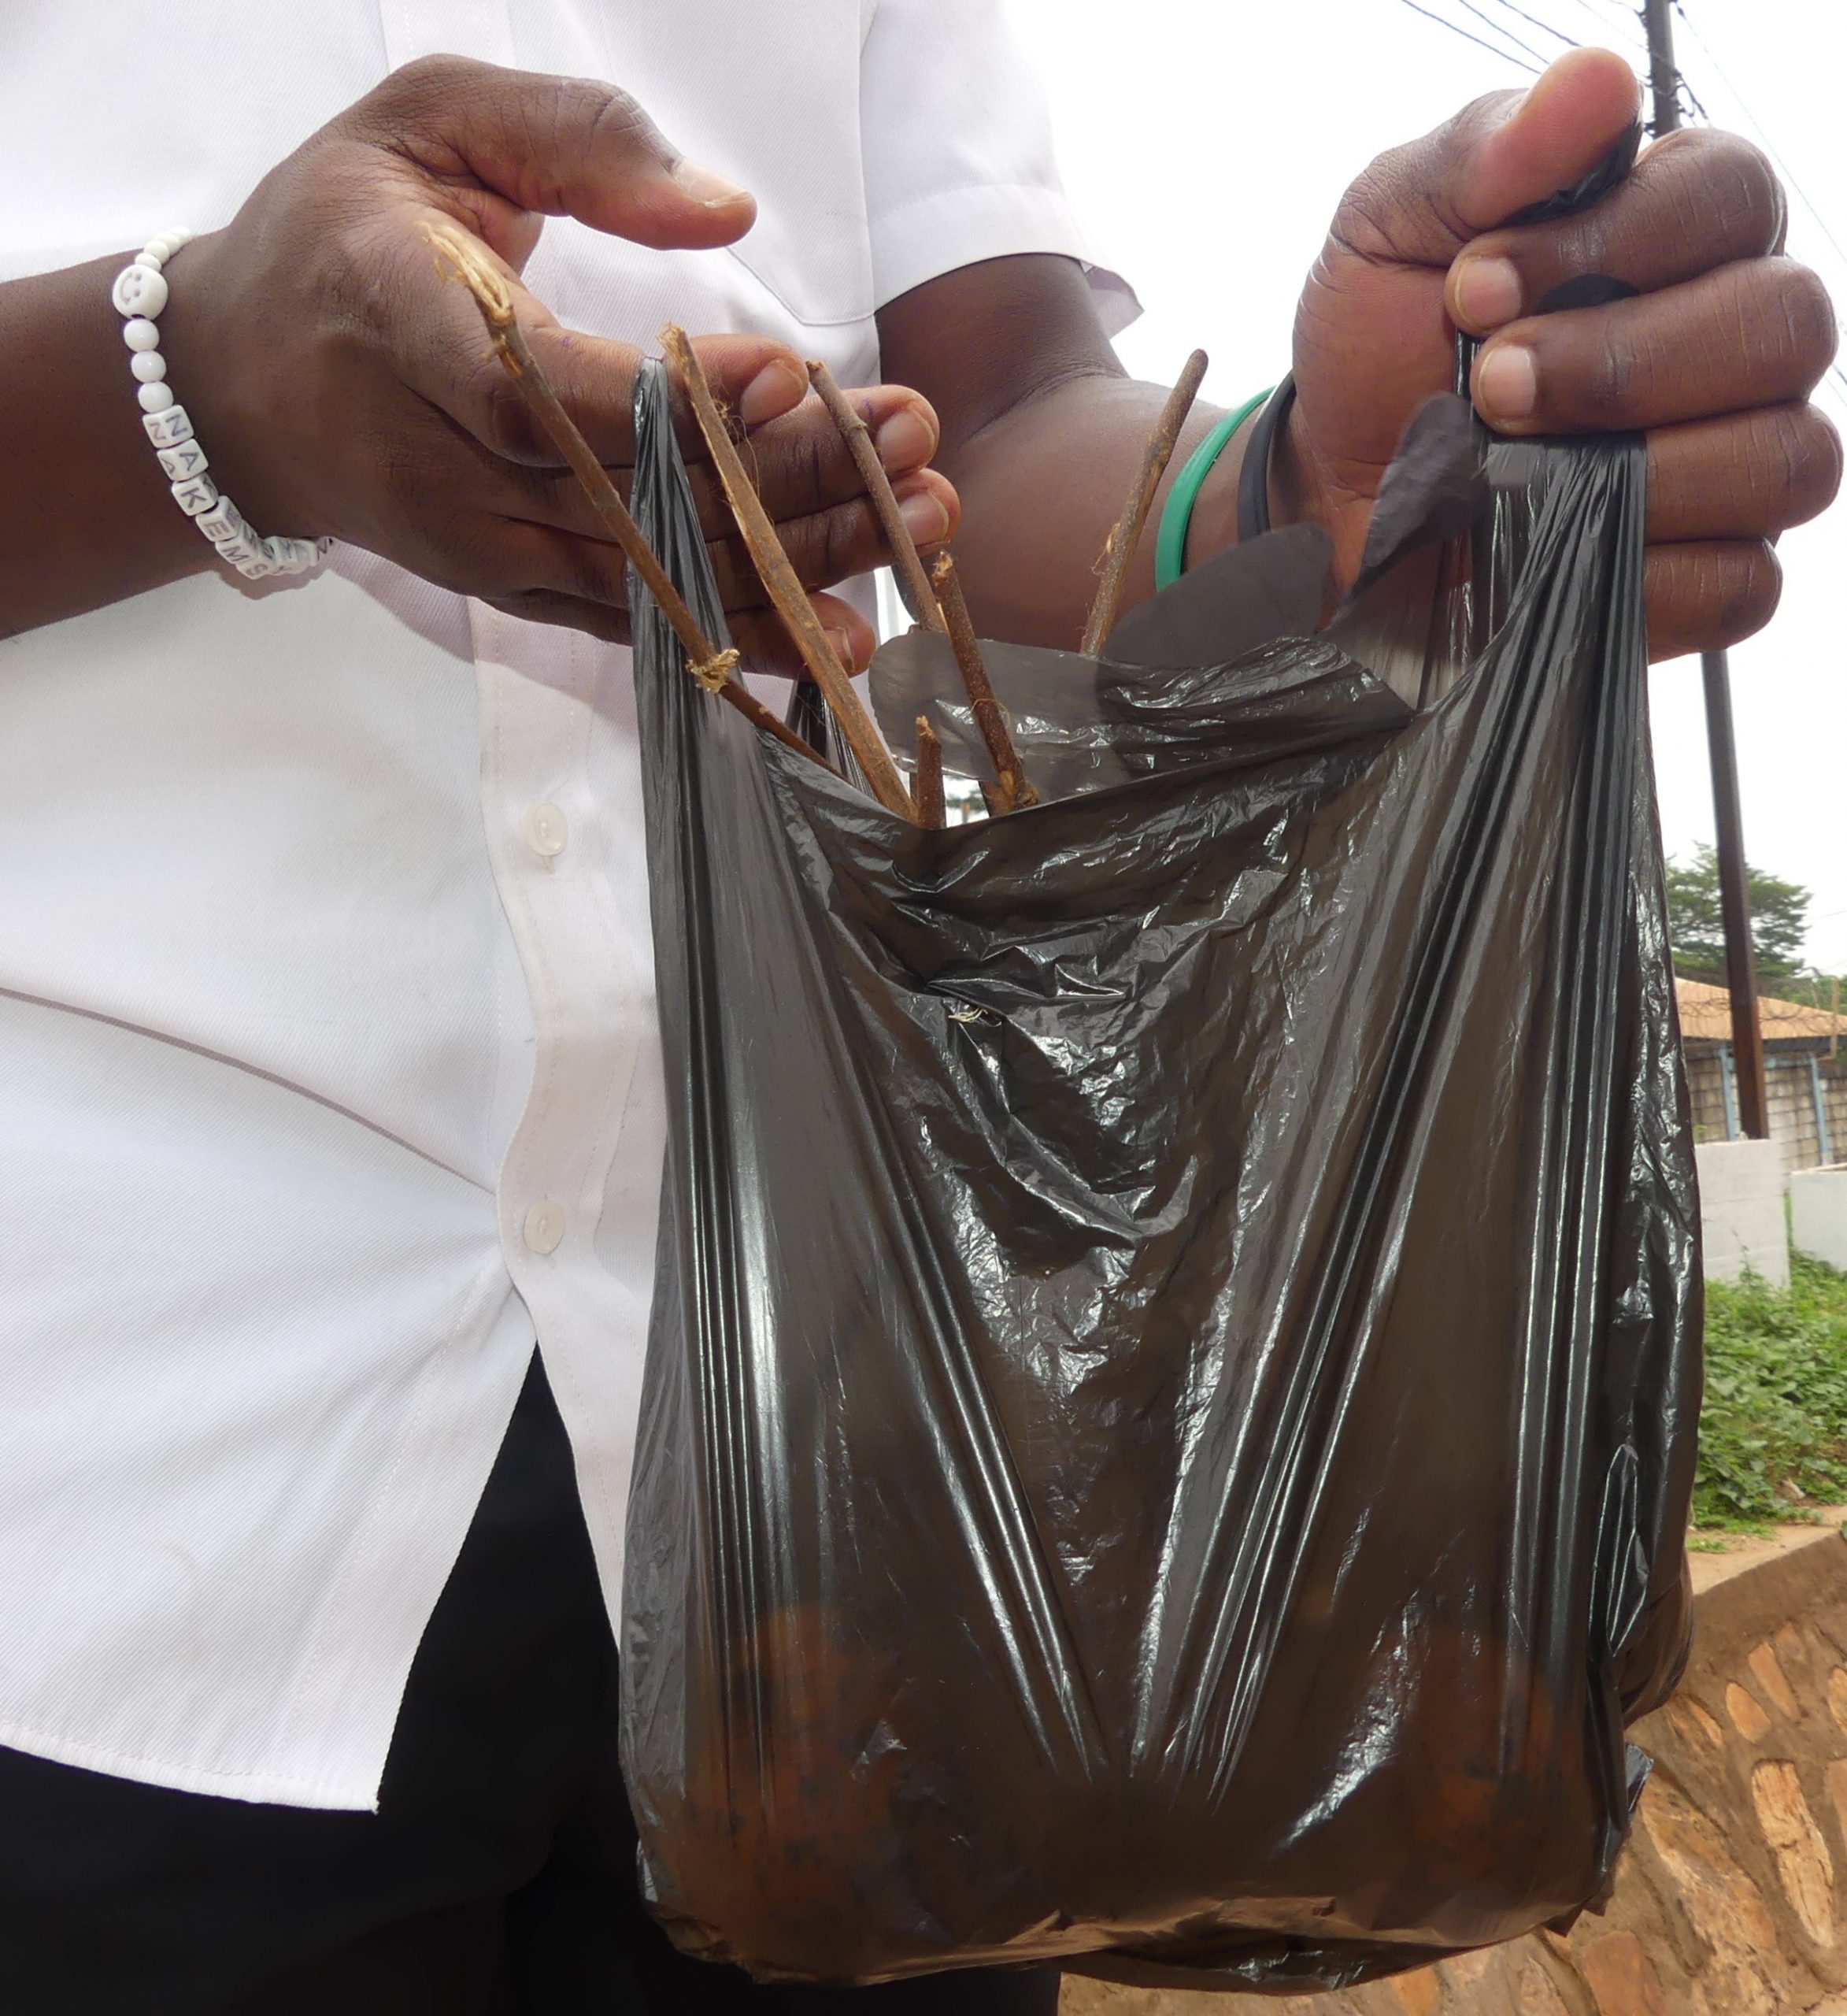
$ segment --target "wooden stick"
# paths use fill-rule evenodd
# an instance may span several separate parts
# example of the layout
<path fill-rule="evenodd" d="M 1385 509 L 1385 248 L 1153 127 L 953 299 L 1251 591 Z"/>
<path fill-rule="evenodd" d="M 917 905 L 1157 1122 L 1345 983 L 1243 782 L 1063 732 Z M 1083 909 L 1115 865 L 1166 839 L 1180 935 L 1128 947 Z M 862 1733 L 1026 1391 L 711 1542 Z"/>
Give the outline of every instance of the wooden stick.
<path fill-rule="evenodd" d="M 547 382 L 514 315 L 510 288 L 479 246 L 454 227 L 424 225 L 424 234 L 437 254 L 439 271 L 463 281 L 478 305 L 498 355 L 530 410 L 567 461 L 606 528 L 643 581 L 685 651 L 688 671 L 703 687 L 726 701 L 762 731 L 831 772 L 833 767 L 759 702 L 735 674 L 738 655 L 735 648 L 720 651 L 704 632 L 620 497 L 610 478 Z"/>
<path fill-rule="evenodd" d="M 866 423 L 846 398 L 825 361 L 811 359 L 807 365 L 809 377 L 846 442 L 886 536 L 896 573 L 902 578 L 918 625 L 941 632 L 944 627 L 927 576 Z"/>
<path fill-rule="evenodd" d="M 1006 812 L 1023 809 L 1038 803 L 1038 795 L 1024 776 L 1004 713 L 993 693 L 950 553 L 946 549 L 936 556 L 930 575 L 975 721 L 996 772 L 997 789 Z"/>
<path fill-rule="evenodd" d="M 1179 433 L 1196 398 L 1208 363 L 1207 354 L 1197 349 L 1190 356 L 1149 437 L 1122 514 L 1110 534 L 1100 561 L 1101 576 L 1079 648 L 1086 654 L 1097 655 L 1113 626 L 1128 572 L 1157 487 L 1173 454 Z"/>
<path fill-rule="evenodd" d="M 916 754 L 913 791 L 920 823 L 927 828 L 940 829 L 947 825 L 941 741 L 924 715 L 916 717 Z"/>
<path fill-rule="evenodd" d="M 661 337 L 670 364 L 687 394 L 744 541 L 773 603 L 821 691 L 875 796 L 886 809 L 909 821 L 916 813 L 904 782 L 802 588 L 725 426 L 700 363 L 683 330 L 669 324 Z"/>

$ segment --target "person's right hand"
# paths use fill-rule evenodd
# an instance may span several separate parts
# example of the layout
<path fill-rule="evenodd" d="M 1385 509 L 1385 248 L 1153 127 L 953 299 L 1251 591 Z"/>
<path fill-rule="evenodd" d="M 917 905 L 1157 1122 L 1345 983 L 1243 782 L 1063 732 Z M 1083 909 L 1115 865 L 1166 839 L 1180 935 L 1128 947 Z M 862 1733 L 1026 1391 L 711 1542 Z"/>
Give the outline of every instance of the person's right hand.
<path fill-rule="evenodd" d="M 564 215 L 652 248 L 722 247 L 750 229 L 756 208 L 749 194 L 679 156 L 635 102 L 615 88 L 441 57 L 410 64 L 312 137 L 263 180 L 228 227 L 194 240 L 176 258 L 163 344 L 222 489 L 264 532 L 332 536 L 379 553 L 432 581 L 523 617 L 568 624 L 616 641 L 627 637 L 625 561 L 494 357 L 468 291 L 440 279 L 421 224 L 446 218 L 477 234 L 516 276 L 536 244 L 545 215 Z M 697 344 L 716 395 L 749 429 L 753 473 L 798 573 L 812 592 L 883 563 L 888 556 L 852 461 L 793 350 L 768 339 L 730 334 Z M 633 346 L 566 329 L 513 280 L 516 309 L 542 369 L 623 490 L 632 454 L 631 391 L 642 353 Z M 936 417 L 920 396 L 898 387 L 849 394 L 868 422 L 920 543 L 947 537 L 958 510 L 948 480 L 925 467 L 937 444 Z M 685 417 L 680 434 L 735 641 L 755 665 L 793 671 L 794 656 L 735 532 L 694 424 Z M 819 593 L 816 604 L 854 663 L 870 655 L 872 632 L 846 602 Z"/>

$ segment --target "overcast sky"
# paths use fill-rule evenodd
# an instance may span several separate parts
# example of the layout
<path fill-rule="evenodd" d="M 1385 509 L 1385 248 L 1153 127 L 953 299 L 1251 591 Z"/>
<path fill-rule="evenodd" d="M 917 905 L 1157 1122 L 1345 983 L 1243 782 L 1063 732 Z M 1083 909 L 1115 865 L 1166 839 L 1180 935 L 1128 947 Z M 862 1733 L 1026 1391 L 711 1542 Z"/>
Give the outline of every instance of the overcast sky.
<path fill-rule="evenodd" d="M 1475 95 L 1527 82 L 1519 69 L 1390 0 L 1009 0 L 1049 91 L 1064 177 L 1102 259 L 1131 279 L 1146 313 L 1117 343 L 1131 370 L 1168 383 L 1196 344 L 1211 352 L 1206 395 L 1227 406 L 1271 384 L 1286 366 L 1293 304 L 1341 191 L 1373 154 L 1431 128 Z M 1847 569 L 1847 505 L 1784 539 L 1785 598 L 1771 627 L 1731 657 L 1747 844 L 1752 862 L 1813 890 L 1810 956 L 1826 969 L 1847 973 L 1847 661 L 1838 607 Z M 1686 0 L 1675 22 L 1681 68 L 1714 120 L 1772 146 L 1815 209 L 1792 193 L 1790 250 L 1823 272 L 1840 306 L 1847 299 L 1847 164 L 1841 144 L 1841 94 L 1847 72 L 1847 9 L 1837 0 Z M 1658 666 L 1651 680 L 1659 792 L 1667 847 L 1683 854 L 1713 832 L 1697 660 Z M 1618 0 L 1517 0 L 1520 9 L 1573 38 L 1619 50 L 1644 66 L 1636 12 Z M 1499 0 L 1473 3 L 1548 57 L 1564 46 Z M 1422 0 L 1472 32 L 1490 34 L 1463 0 Z M 1838 424 L 1847 424 L 1847 403 L 1836 380 L 1820 395 Z"/>

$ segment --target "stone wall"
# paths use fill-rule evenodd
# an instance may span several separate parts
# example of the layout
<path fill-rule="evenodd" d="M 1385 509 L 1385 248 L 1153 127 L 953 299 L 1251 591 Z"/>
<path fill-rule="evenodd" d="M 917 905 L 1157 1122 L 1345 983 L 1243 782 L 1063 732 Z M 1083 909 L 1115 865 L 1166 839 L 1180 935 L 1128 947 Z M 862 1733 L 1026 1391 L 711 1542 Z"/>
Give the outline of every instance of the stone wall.
<path fill-rule="evenodd" d="M 1068 1977 L 1060 2016 L 1797 2016 L 1847 1983 L 1847 1544 L 1825 1535 L 1812 1544 L 1745 1571 L 1698 1599 L 1699 1636 L 1688 1675 L 1676 1699 L 1632 1732 L 1656 1762 L 1608 1911 L 1582 1918 L 1568 1936 L 1543 1934 L 1342 1994 L 1280 1998 L 1129 1988 Z"/>

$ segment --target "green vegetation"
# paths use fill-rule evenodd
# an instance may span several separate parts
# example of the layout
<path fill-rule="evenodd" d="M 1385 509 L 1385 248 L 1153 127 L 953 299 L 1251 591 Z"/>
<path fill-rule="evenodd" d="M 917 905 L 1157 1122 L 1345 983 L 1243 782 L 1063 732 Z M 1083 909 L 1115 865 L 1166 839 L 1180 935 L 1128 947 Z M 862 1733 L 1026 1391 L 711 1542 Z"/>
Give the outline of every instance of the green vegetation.
<path fill-rule="evenodd" d="M 1736 1284 L 1709 1283 L 1707 1293 L 1707 1380 L 1694 1499 L 1695 1523 L 1705 1529 L 1747 1529 L 1803 1517 L 1801 1506 L 1847 1500 L 1847 1277 L 1800 1255 L 1793 1257 L 1791 1288 L 1780 1292 L 1751 1277 Z"/>
<path fill-rule="evenodd" d="M 1697 846 L 1691 864 L 1671 861 L 1666 869 L 1666 886 L 1675 969 L 1682 977 L 1722 985 L 1726 982 L 1724 941 L 1716 853 L 1710 846 Z M 1808 928 L 1810 892 L 1804 888 L 1754 868 L 1746 867 L 1756 969 L 1760 982 L 1767 988 L 1779 987 L 1805 972 L 1801 955 Z"/>

